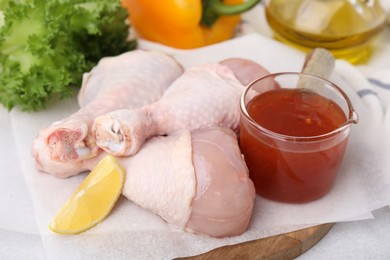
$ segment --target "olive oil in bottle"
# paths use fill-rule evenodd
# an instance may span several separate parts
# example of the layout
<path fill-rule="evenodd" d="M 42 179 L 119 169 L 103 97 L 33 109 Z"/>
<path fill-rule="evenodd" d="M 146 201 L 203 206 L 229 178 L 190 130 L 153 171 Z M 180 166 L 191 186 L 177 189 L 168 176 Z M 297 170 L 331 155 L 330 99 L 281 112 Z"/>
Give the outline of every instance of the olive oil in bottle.
<path fill-rule="evenodd" d="M 317 47 L 325 48 L 332 52 L 336 58 L 342 58 L 347 60 L 354 64 L 366 62 L 369 58 L 372 52 L 372 43 L 375 35 L 384 27 L 386 16 L 379 0 L 267 0 L 265 3 L 266 18 L 275 35 L 276 39 L 307 51 Z"/>

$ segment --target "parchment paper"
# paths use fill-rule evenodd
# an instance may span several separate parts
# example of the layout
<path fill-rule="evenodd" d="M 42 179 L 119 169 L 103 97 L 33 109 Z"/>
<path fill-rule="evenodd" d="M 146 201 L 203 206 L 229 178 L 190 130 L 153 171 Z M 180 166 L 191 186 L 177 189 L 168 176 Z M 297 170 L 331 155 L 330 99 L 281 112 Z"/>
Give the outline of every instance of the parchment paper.
<path fill-rule="evenodd" d="M 196 235 L 173 229 L 157 216 L 140 208 L 122 197 L 106 220 L 90 230 L 79 235 L 63 236 L 52 233 L 48 228 L 48 224 L 86 175 L 82 174 L 66 179 L 58 179 L 35 169 L 31 154 L 31 145 L 39 130 L 77 110 L 76 99 L 54 102 L 44 111 L 35 113 L 27 113 L 14 109 L 9 113 L 2 107 L 0 111 L 1 140 L 0 155 L 3 172 L 0 176 L 0 188 L 1 204 L 0 229 L 11 232 L 12 237 L 0 236 L 5 243 L 10 239 L 17 240 L 17 234 L 27 233 L 36 238 L 40 237 L 40 241 L 34 240 L 37 250 L 44 248 L 46 259 L 168 259 L 202 253 L 216 247 L 260 238 L 323 223 L 372 218 L 371 211 L 390 204 L 390 161 L 390 140 L 382 124 L 371 124 L 368 110 L 353 89 L 337 75 L 337 70 L 331 79 L 348 93 L 360 117 L 360 124 L 352 126 L 349 145 L 335 186 L 329 194 L 320 200 L 308 204 L 298 205 L 279 203 L 256 197 L 255 208 L 249 229 L 243 235 L 231 238 L 219 239 Z M 219 60 L 230 57 L 241 57 L 251 59 L 261 64 L 272 72 L 289 71 L 300 71 L 303 63 L 304 54 L 256 33 L 219 44 L 191 51 L 178 51 L 146 42 L 141 42 L 140 47 L 148 49 L 153 48 L 163 49 L 172 54 L 187 67 L 200 63 Z"/>

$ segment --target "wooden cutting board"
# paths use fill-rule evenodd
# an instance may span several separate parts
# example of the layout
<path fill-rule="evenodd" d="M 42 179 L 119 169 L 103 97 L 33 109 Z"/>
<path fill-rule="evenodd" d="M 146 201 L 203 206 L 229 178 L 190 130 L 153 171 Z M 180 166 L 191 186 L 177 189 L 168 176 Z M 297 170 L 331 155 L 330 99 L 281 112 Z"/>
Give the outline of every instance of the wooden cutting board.
<path fill-rule="evenodd" d="M 282 260 L 293 259 L 299 256 L 311 248 L 324 237 L 333 225 L 334 224 L 324 224 L 304 229 L 283 234 L 256 240 L 250 241 L 228 246 L 224 246 L 196 256 L 181 258 L 178 259 L 199 260 L 242 259 L 248 260 L 257 259 L 263 259 Z"/>

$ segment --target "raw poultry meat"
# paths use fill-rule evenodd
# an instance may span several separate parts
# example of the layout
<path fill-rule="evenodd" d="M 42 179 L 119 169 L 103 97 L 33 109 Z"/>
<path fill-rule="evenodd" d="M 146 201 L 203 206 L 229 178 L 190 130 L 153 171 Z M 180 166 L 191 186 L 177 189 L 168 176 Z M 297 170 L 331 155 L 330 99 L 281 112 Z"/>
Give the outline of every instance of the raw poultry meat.
<path fill-rule="evenodd" d="M 207 63 L 187 69 L 171 86 L 158 101 L 138 109 L 119 109 L 96 118 L 92 129 L 95 135 L 97 145 L 111 154 L 122 156 L 127 156 L 135 154 L 147 139 L 153 136 L 167 134 L 179 130 L 192 130 L 217 125 L 222 125 L 238 131 L 240 115 L 239 100 L 245 85 L 254 79 L 269 73 L 265 69 L 256 63 L 248 60 L 235 58 L 226 60 L 219 63 Z"/>
<path fill-rule="evenodd" d="M 96 156 L 100 150 L 96 145 L 91 129 L 94 119 L 98 116 L 120 108 L 134 109 L 153 102 L 160 98 L 164 92 L 177 77 L 182 74 L 183 68 L 175 59 L 161 52 L 136 50 L 113 57 L 104 58 L 88 73 L 84 73 L 82 86 L 78 98 L 80 109 L 69 117 L 54 123 L 47 128 L 42 130 L 34 142 L 33 149 L 33 154 L 37 162 L 38 169 L 65 176 L 83 163 L 76 163 Z M 48 166 L 51 164 L 67 166 L 67 164 L 60 164 L 52 161 L 69 162 L 69 169 L 58 169 L 53 172 L 54 167 Z"/>
<path fill-rule="evenodd" d="M 248 175 L 248 170 L 238 146 L 236 135 L 232 130 L 224 127 L 211 127 L 190 132 L 185 130 L 176 132 L 168 136 L 162 136 L 154 137 L 147 142 L 135 156 L 118 158 L 126 171 L 126 181 L 123 191 L 123 195 L 140 206 L 155 213 L 175 227 L 184 229 L 190 232 L 204 234 L 216 237 L 222 237 L 239 235 L 247 229 L 252 213 L 255 194 L 254 186 Z"/>
<path fill-rule="evenodd" d="M 214 127 L 206 129 L 192 131 L 193 162 L 195 170 L 196 180 L 196 194 L 191 203 L 191 214 L 185 228 L 188 231 L 198 233 L 207 234 L 214 237 L 221 237 L 238 235 L 242 233 L 246 230 L 251 218 L 255 196 L 255 191 L 254 186 L 248 175 L 248 170 L 238 145 L 235 133 L 231 129 L 220 127 Z"/>
<path fill-rule="evenodd" d="M 117 158 L 126 171 L 126 181 L 122 194 L 138 205 L 157 214 L 171 225 L 191 232 L 204 234 L 215 237 L 237 236 L 246 230 L 251 218 L 255 196 L 254 186 L 248 175 L 248 170 L 239 149 L 235 132 L 224 126 L 218 126 L 220 119 L 204 125 L 202 117 L 215 118 L 227 108 L 224 124 L 234 129 L 238 128 L 239 112 L 239 99 L 244 85 L 268 72 L 258 65 L 247 60 L 237 59 L 230 59 L 217 64 L 207 64 L 187 70 L 185 77 L 179 77 L 168 90 L 166 95 L 178 106 L 174 112 L 175 106 L 171 110 L 163 109 L 172 113 L 164 116 L 171 116 L 177 112 L 179 116 L 172 119 L 168 118 L 165 126 L 169 131 L 169 135 L 151 137 L 134 156 Z M 35 141 L 33 152 L 39 169 L 60 177 L 67 177 L 94 168 L 97 163 L 106 153 L 102 152 L 88 159 L 69 161 L 53 160 L 50 155 L 50 147 L 47 143 L 47 133 L 43 130 L 44 135 Z M 190 127 L 192 131 L 185 129 L 188 125 L 184 125 L 183 129 L 176 131 L 169 128 L 169 123 L 181 129 L 180 119 L 188 118 L 196 123 Z M 86 94 L 86 99 L 79 101 L 82 106 L 94 103 L 99 94 L 92 95 Z M 189 88 L 179 88 L 173 93 L 169 89 L 178 84 L 189 84 Z M 202 109 L 191 110 L 192 106 L 197 105 Z M 112 131 L 118 131 L 117 126 L 112 125 Z M 141 111 L 150 105 L 144 107 L 132 111 Z M 180 103 L 188 106 L 180 107 Z M 204 111 L 210 111 L 207 116 Z M 210 91 L 203 91 L 208 87 Z M 146 130 L 140 127 L 141 132 Z M 191 77 L 188 73 L 194 73 Z M 164 117 L 158 119 L 164 121 Z M 167 105 L 171 102 L 167 100 Z"/>
<path fill-rule="evenodd" d="M 264 76 L 269 74 L 270 72 L 262 66 L 255 62 L 247 59 L 239 58 L 231 58 L 220 61 L 220 64 L 224 65 L 230 68 L 233 72 L 236 77 L 240 82 L 242 85 L 246 86 L 256 79 L 257 79 Z M 274 86 L 270 86 L 271 89 Z"/>
<path fill-rule="evenodd" d="M 48 145 L 42 142 L 43 139 L 37 139 L 34 143 L 34 147 L 32 152 L 35 159 L 35 165 L 38 170 L 44 172 L 48 173 L 56 177 L 61 178 L 65 178 L 79 174 L 79 173 L 93 169 L 106 153 L 104 152 L 100 152 L 95 156 L 88 159 L 76 161 L 63 161 L 55 160 L 51 159 Z"/>

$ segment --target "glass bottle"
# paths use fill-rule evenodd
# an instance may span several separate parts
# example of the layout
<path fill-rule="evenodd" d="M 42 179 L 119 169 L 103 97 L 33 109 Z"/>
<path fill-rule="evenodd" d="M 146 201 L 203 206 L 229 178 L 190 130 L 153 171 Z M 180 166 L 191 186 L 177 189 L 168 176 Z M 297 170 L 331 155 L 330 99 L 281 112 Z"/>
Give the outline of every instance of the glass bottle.
<path fill-rule="evenodd" d="M 336 58 L 342 58 L 347 60 L 354 64 L 364 63 L 368 60 L 372 53 L 374 36 L 378 34 L 385 25 L 386 15 L 384 10 L 379 0 L 264 0 L 265 10 L 267 20 L 274 33 L 274 37 L 281 41 L 307 51 L 317 47 L 325 48 L 332 52 Z"/>

